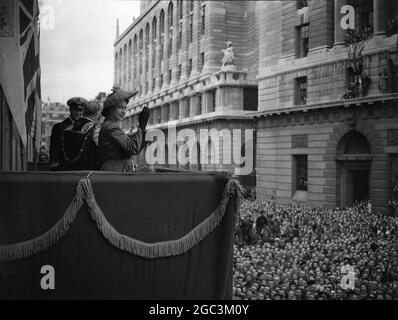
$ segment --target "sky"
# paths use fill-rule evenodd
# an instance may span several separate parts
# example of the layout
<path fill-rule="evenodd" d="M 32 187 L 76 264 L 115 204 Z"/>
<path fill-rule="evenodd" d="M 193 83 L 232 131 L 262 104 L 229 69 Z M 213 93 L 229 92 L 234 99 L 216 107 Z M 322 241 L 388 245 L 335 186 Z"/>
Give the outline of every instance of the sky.
<path fill-rule="evenodd" d="M 41 45 L 42 99 L 44 103 L 48 101 L 65 103 L 70 97 L 81 96 L 91 100 L 100 92 L 109 92 L 112 87 L 114 70 L 113 46 L 116 36 L 116 21 L 119 17 L 121 33 L 133 22 L 133 18 L 139 16 L 140 0 L 40 0 L 41 14 Z"/>

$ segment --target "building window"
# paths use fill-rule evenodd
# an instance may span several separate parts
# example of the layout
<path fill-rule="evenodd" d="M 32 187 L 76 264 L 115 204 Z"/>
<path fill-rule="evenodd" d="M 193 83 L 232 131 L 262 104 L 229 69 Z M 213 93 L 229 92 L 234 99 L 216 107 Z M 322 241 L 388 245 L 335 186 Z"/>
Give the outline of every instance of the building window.
<path fill-rule="evenodd" d="M 203 108 L 202 101 L 202 95 L 199 94 L 197 97 L 197 115 L 199 115 L 203 113 L 202 106 Z"/>
<path fill-rule="evenodd" d="M 134 40 L 134 55 L 133 68 L 133 72 L 134 78 L 135 81 L 137 79 L 137 72 L 138 54 L 138 44 L 137 35 L 135 35 Z M 136 84 L 136 82 L 134 81 L 134 87 Z"/>
<path fill-rule="evenodd" d="M 258 109 L 258 88 L 256 87 L 246 87 L 248 88 L 244 88 L 244 110 L 247 111 L 257 111 Z"/>
<path fill-rule="evenodd" d="M 129 88 L 131 84 L 132 74 L 132 61 L 133 57 L 132 48 L 132 42 L 130 39 L 129 43 L 128 52 L 128 86 Z"/>
<path fill-rule="evenodd" d="M 372 29 L 371 31 L 369 30 L 372 35 L 373 31 L 374 15 L 373 8 L 373 1 L 371 0 L 354 0 L 353 6 L 356 8 L 355 13 L 355 29 L 360 32 L 365 32 L 368 28 Z"/>
<path fill-rule="evenodd" d="M 177 45 L 177 49 L 179 50 L 181 49 L 182 41 L 182 23 L 180 23 L 179 26 L 178 34 Z"/>
<path fill-rule="evenodd" d="M 172 44 L 173 32 L 171 29 L 169 32 L 168 47 L 167 54 L 168 58 L 170 58 L 172 53 Z"/>
<path fill-rule="evenodd" d="M 193 40 L 193 14 L 191 14 L 190 17 L 189 35 L 189 42 L 192 42 Z"/>
<path fill-rule="evenodd" d="M 152 69 L 156 68 L 155 67 L 156 59 L 156 51 L 157 33 L 157 20 L 155 16 L 152 23 L 152 63 Z"/>
<path fill-rule="evenodd" d="M 299 77 L 301 78 L 296 78 L 295 83 L 295 105 L 306 105 L 307 101 L 307 77 Z"/>
<path fill-rule="evenodd" d="M 296 191 L 307 191 L 308 187 L 308 156 L 306 155 L 294 155 L 295 178 L 295 187 Z"/>
<path fill-rule="evenodd" d="M 172 70 L 170 69 L 168 74 L 169 78 L 168 80 L 170 85 L 172 78 Z"/>
<path fill-rule="evenodd" d="M 297 10 L 299 10 L 305 7 L 308 7 L 308 0 L 297 0 Z"/>
<path fill-rule="evenodd" d="M 178 8 L 179 20 L 182 20 L 183 18 L 183 0 L 178 0 L 177 3 Z"/>
<path fill-rule="evenodd" d="M 306 24 L 296 27 L 296 57 L 299 58 L 305 57 L 308 55 L 309 47 L 309 24 Z"/>
<path fill-rule="evenodd" d="M 189 59 L 188 66 L 188 77 L 191 75 L 192 71 L 192 59 Z"/>
<path fill-rule="evenodd" d="M 155 90 L 156 79 L 154 78 L 153 77 L 152 84 L 152 92 L 156 91 Z"/>
<path fill-rule="evenodd" d="M 141 29 L 139 36 L 139 52 L 140 56 L 139 63 L 139 73 L 142 74 L 143 57 L 143 30 Z"/>
<path fill-rule="evenodd" d="M 200 64 L 200 69 L 202 72 L 205 62 L 205 56 L 204 52 L 202 52 L 200 57 L 200 61 L 201 65 Z"/>
<path fill-rule="evenodd" d="M 170 29 L 173 25 L 173 4 L 171 1 L 168 7 L 168 26 Z"/>
<path fill-rule="evenodd" d="M 165 25 L 164 18 L 164 11 L 162 10 L 160 14 L 160 47 L 160 51 L 159 55 L 160 61 L 163 61 L 164 49 L 164 30 L 165 28 L 164 23 Z"/>
<path fill-rule="evenodd" d="M 185 113 L 186 111 L 185 115 L 186 119 L 188 117 L 190 117 L 190 112 L 191 106 L 190 101 L 191 103 L 191 99 L 188 97 L 186 100 L 186 108 Z"/>
<path fill-rule="evenodd" d="M 181 63 L 178 67 L 178 71 L 177 78 L 178 81 L 181 79 L 182 67 Z"/>
<path fill-rule="evenodd" d="M 163 86 L 163 74 L 160 75 L 159 87 L 162 88 Z"/>
<path fill-rule="evenodd" d="M 164 20 L 165 18 L 164 11 L 162 10 L 161 9 L 160 18 L 160 34 L 164 34 L 165 24 L 164 26 L 165 22 Z"/>
<path fill-rule="evenodd" d="M 209 97 L 210 95 L 208 102 L 209 100 L 210 104 L 208 112 L 214 112 L 216 109 L 216 92 L 217 91 L 213 90 L 209 92 Z"/>
<path fill-rule="evenodd" d="M 202 35 L 206 34 L 205 33 L 206 26 L 205 21 L 205 15 L 206 11 L 205 10 L 205 6 L 202 6 L 202 10 L 201 15 L 202 20 L 201 27 L 202 31 Z"/>

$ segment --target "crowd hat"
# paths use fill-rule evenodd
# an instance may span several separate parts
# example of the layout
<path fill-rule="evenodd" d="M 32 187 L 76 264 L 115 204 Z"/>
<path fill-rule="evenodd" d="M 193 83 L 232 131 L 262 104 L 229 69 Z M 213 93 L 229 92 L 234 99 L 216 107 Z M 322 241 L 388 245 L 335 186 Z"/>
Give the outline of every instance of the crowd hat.
<path fill-rule="evenodd" d="M 85 98 L 79 97 L 73 97 L 67 101 L 67 105 L 72 109 L 79 110 L 83 111 L 86 107 L 88 103 L 88 102 Z"/>
<path fill-rule="evenodd" d="M 137 91 L 125 91 L 121 89 L 116 88 L 112 94 L 108 95 L 108 96 L 104 102 L 103 107 L 103 113 L 107 113 L 113 108 L 118 106 L 124 101 L 128 102 L 129 99 L 134 96 L 139 92 Z"/>

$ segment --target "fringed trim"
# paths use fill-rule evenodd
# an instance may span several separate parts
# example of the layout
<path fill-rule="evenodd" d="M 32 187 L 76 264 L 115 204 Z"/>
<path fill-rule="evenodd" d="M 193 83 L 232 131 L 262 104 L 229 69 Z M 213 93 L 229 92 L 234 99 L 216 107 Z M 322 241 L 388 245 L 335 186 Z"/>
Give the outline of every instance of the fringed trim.
<path fill-rule="evenodd" d="M 78 184 L 76 190 L 76 196 L 66 210 L 62 218 L 48 231 L 42 235 L 33 239 L 23 242 L 10 245 L 0 245 L 0 262 L 7 262 L 25 258 L 34 255 L 51 247 L 63 237 L 69 229 L 76 217 L 78 212 L 83 204 L 83 200 L 87 191 L 84 190 L 83 179 Z"/>
<path fill-rule="evenodd" d="M 38 253 L 47 249 L 61 239 L 69 229 L 83 203 L 83 199 L 86 201 L 90 215 L 95 222 L 102 235 L 114 246 L 123 251 L 142 257 L 150 259 L 180 255 L 190 250 L 213 231 L 219 224 L 224 216 L 229 199 L 235 196 L 235 203 L 237 214 L 239 210 L 242 199 L 243 188 L 236 179 L 231 179 L 227 184 L 224 190 L 223 196 L 218 206 L 212 214 L 187 234 L 179 239 L 168 241 L 153 243 L 146 243 L 119 233 L 108 221 L 96 201 L 90 180 L 86 178 L 79 181 L 76 192 L 76 196 L 66 211 L 62 219 L 51 229 L 43 235 L 32 240 L 12 245 L 0 246 L 0 262 L 6 262 L 28 257 Z"/>

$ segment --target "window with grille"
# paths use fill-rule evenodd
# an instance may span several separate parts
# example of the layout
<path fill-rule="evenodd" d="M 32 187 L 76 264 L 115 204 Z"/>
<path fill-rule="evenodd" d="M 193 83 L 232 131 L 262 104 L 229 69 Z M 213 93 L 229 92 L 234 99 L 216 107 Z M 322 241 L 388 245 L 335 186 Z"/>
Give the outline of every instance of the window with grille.
<path fill-rule="evenodd" d="M 295 179 L 295 187 L 296 191 L 307 191 L 308 187 L 308 156 L 306 155 L 294 155 Z"/>
<path fill-rule="evenodd" d="M 298 105 L 306 105 L 307 101 L 307 77 L 299 77 L 301 78 L 296 78 L 295 89 L 295 104 Z"/>
<path fill-rule="evenodd" d="M 300 58 L 308 56 L 309 48 L 309 24 L 305 24 L 300 26 L 296 27 L 296 58 Z"/>

